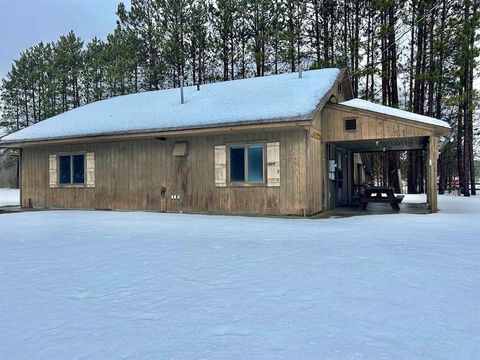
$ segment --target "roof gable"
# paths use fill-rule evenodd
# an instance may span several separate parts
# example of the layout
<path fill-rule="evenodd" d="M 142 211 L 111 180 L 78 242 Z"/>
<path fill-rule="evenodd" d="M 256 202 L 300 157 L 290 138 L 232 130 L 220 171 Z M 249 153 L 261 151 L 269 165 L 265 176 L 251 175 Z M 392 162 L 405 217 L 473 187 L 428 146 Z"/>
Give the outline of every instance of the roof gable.
<path fill-rule="evenodd" d="M 435 118 L 426 116 L 403 110 L 375 103 L 361 99 L 356 98 L 340 103 L 340 105 L 347 106 L 355 109 L 359 109 L 368 111 L 384 115 L 391 116 L 402 119 L 430 125 L 433 125 L 445 128 L 450 129 L 450 125 L 446 122 Z"/>

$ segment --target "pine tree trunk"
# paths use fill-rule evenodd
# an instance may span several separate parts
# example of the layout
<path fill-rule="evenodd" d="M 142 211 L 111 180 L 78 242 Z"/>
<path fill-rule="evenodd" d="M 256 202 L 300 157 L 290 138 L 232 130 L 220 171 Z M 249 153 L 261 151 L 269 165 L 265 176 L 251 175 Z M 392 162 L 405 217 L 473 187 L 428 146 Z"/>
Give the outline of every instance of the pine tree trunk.
<path fill-rule="evenodd" d="M 420 153 L 418 165 L 418 176 L 417 180 L 418 186 L 418 193 L 423 194 L 421 193 L 425 193 L 425 156 L 423 151 L 420 152 Z"/>
<path fill-rule="evenodd" d="M 416 180 L 417 178 L 417 168 L 416 164 L 417 160 L 417 156 L 416 152 L 412 151 L 408 151 L 407 157 L 408 161 L 407 178 L 407 192 L 411 194 L 416 194 L 417 192 Z"/>
<path fill-rule="evenodd" d="M 391 93 L 391 101 L 389 105 L 398 108 L 399 100 L 398 94 L 398 90 L 397 77 L 398 77 L 397 70 L 397 55 L 396 44 L 395 31 L 396 27 L 395 4 L 391 4 L 389 7 L 389 49 L 390 57 L 389 55 L 390 69 Z"/>
<path fill-rule="evenodd" d="M 321 60 L 320 43 L 320 33 L 319 12 L 319 7 L 318 0 L 314 0 L 313 2 L 314 10 L 314 32 L 315 42 L 316 62 L 317 67 L 320 67 Z"/>
<path fill-rule="evenodd" d="M 468 135 L 469 139 L 469 145 L 468 149 L 469 157 L 469 167 L 471 187 L 471 195 L 476 195 L 476 186 L 475 188 L 476 179 L 474 159 L 474 151 L 473 144 L 474 140 L 473 129 L 473 100 L 474 90 L 473 86 L 474 76 L 475 60 L 471 56 L 467 59 L 469 60 L 468 79 L 469 96 L 468 97 L 469 102 L 468 105 L 468 113 L 469 131 Z M 472 20 L 477 22 L 469 27 L 470 29 L 469 46 L 470 50 L 470 54 L 475 47 L 475 29 L 478 29 L 479 20 L 477 18 L 477 13 L 479 2 L 477 1 L 473 3 L 472 16 L 471 14 Z"/>
<path fill-rule="evenodd" d="M 410 48 L 410 55 L 409 78 L 409 99 L 408 110 L 413 112 L 414 104 L 413 106 L 414 99 L 413 101 L 414 89 L 414 65 L 415 63 L 414 58 L 415 38 L 415 21 L 416 7 L 415 9 L 416 4 L 416 0 L 412 0 L 412 11 L 411 28 L 411 32 L 410 37 L 411 35 Z"/>
<path fill-rule="evenodd" d="M 381 11 L 381 26 L 382 30 L 381 45 L 381 78 L 382 100 L 382 104 L 387 106 L 388 102 L 388 89 L 387 91 L 388 83 L 387 58 L 386 28 L 385 12 L 383 8 Z"/>
<path fill-rule="evenodd" d="M 443 96 L 443 80 L 444 56 L 445 52 L 444 48 L 445 46 L 444 42 L 445 32 L 445 25 L 447 9 L 446 6 L 446 0 L 443 0 L 442 5 L 442 13 L 441 17 L 439 45 L 440 48 L 438 56 L 438 64 L 437 68 L 438 70 L 437 74 L 439 74 L 437 84 L 438 82 L 436 94 L 435 117 L 439 119 L 441 118 L 441 112 L 442 108 L 441 103 Z"/>
<path fill-rule="evenodd" d="M 439 194 L 443 194 L 445 193 L 446 185 L 446 167 L 445 154 L 445 150 L 441 153 L 439 157 L 438 163 L 439 179 Z"/>
<path fill-rule="evenodd" d="M 427 115 L 433 118 L 434 100 L 434 78 L 435 70 L 434 51 L 435 53 L 434 44 L 434 26 L 435 20 L 436 10 L 431 12 L 429 27 L 429 64 L 428 85 L 427 108 Z"/>
<path fill-rule="evenodd" d="M 326 5 L 324 0 L 324 2 L 322 8 L 322 17 L 323 33 L 323 37 L 324 63 L 326 67 L 330 64 L 329 47 L 329 26 L 328 17 L 329 13 Z"/>
<path fill-rule="evenodd" d="M 370 57 L 370 51 L 371 31 L 371 20 L 372 22 L 371 15 L 371 9 L 370 6 L 368 11 L 367 26 L 367 35 L 366 54 L 367 58 L 366 71 L 367 69 L 366 76 L 365 97 L 366 101 L 370 99 L 369 92 L 369 73 L 367 72 L 371 71 L 371 66 L 372 68 Z"/>
<path fill-rule="evenodd" d="M 464 193 L 464 185 L 465 187 L 464 178 L 464 170 L 463 147 L 463 112 L 462 103 L 460 103 L 458 107 L 457 126 L 457 153 L 456 151 L 457 159 L 457 170 L 459 181 L 459 186 L 462 193 Z M 463 87 L 460 85 L 459 94 L 460 100 L 463 96 Z"/>

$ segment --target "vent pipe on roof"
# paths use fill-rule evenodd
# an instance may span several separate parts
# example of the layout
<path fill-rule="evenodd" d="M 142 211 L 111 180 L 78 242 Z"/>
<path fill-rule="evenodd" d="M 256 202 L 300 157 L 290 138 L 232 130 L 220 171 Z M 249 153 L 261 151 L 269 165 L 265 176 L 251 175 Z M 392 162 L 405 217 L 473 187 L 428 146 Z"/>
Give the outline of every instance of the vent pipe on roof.
<path fill-rule="evenodd" d="M 179 76 L 180 86 L 181 103 L 182 104 L 184 104 L 184 88 L 183 90 L 184 84 L 184 78 L 183 76 Z"/>
<path fill-rule="evenodd" d="M 301 79 L 303 76 L 303 67 L 301 62 L 299 62 L 298 69 L 298 77 Z"/>

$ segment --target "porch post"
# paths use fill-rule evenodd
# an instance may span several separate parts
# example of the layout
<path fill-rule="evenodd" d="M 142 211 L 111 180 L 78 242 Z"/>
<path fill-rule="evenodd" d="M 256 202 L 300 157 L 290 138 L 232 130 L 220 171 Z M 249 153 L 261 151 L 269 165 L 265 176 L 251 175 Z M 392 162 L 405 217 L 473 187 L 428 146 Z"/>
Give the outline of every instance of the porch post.
<path fill-rule="evenodd" d="M 429 139 L 427 152 L 428 156 L 427 169 L 427 198 L 428 208 L 433 212 L 438 212 L 438 205 L 437 176 L 437 169 L 438 147 L 438 138 L 435 136 L 430 136 Z"/>
<path fill-rule="evenodd" d="M 19 188 L 20 202 L 20 208 L 23 208 L 23 186 L 22 181 L 23 183 L 22 174 L 23 152 L 23 148 L 19 148 L 18 162 L 17 165 L 17 176 L 18 176 L 17 180 Z"/>
<path fill-rule="evenodd" d="M 431 209 L 431 180 L 430 182 L 431 175 L 430 170 L 431 172 L 430 160 L 431 162 L 431 150 L 430 152 L 431 144 L 431 137 L 429 137 L 428 140 L 426 151 L 426 157 L 424 165 L 425 179 L 425 186 L 426 194 L 428 209 L 432 210 Z"/>

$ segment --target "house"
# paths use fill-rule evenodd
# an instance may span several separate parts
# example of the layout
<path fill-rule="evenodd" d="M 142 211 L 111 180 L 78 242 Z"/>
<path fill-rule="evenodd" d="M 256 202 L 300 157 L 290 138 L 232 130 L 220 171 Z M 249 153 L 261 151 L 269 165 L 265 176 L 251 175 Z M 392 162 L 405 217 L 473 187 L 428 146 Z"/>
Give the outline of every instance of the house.
<path fill-rule="evenodd" d="M 66 112 L 4 137 L 0 141 L 0 146 L 19 149 L 21 158 L 21 203 L 22 207 L 50 208 L 129 209 L 200 212 L 298 215 L 309 216 L 352 201 L 353 183 L 362 179 L 361 152 L 424 149 L 428 157 L 427 172 L 428 205 L 432 211 L 437 211 L 436 171 L 439 137 L 450 133 L 450 126 L 442 121 L 354 98 L 347 69 L 329 68 L 316 70 L 231 81 L 183 88 L 184 100 L 182 104 L 179 88 L 127 95 L 95 102 Z"/>

